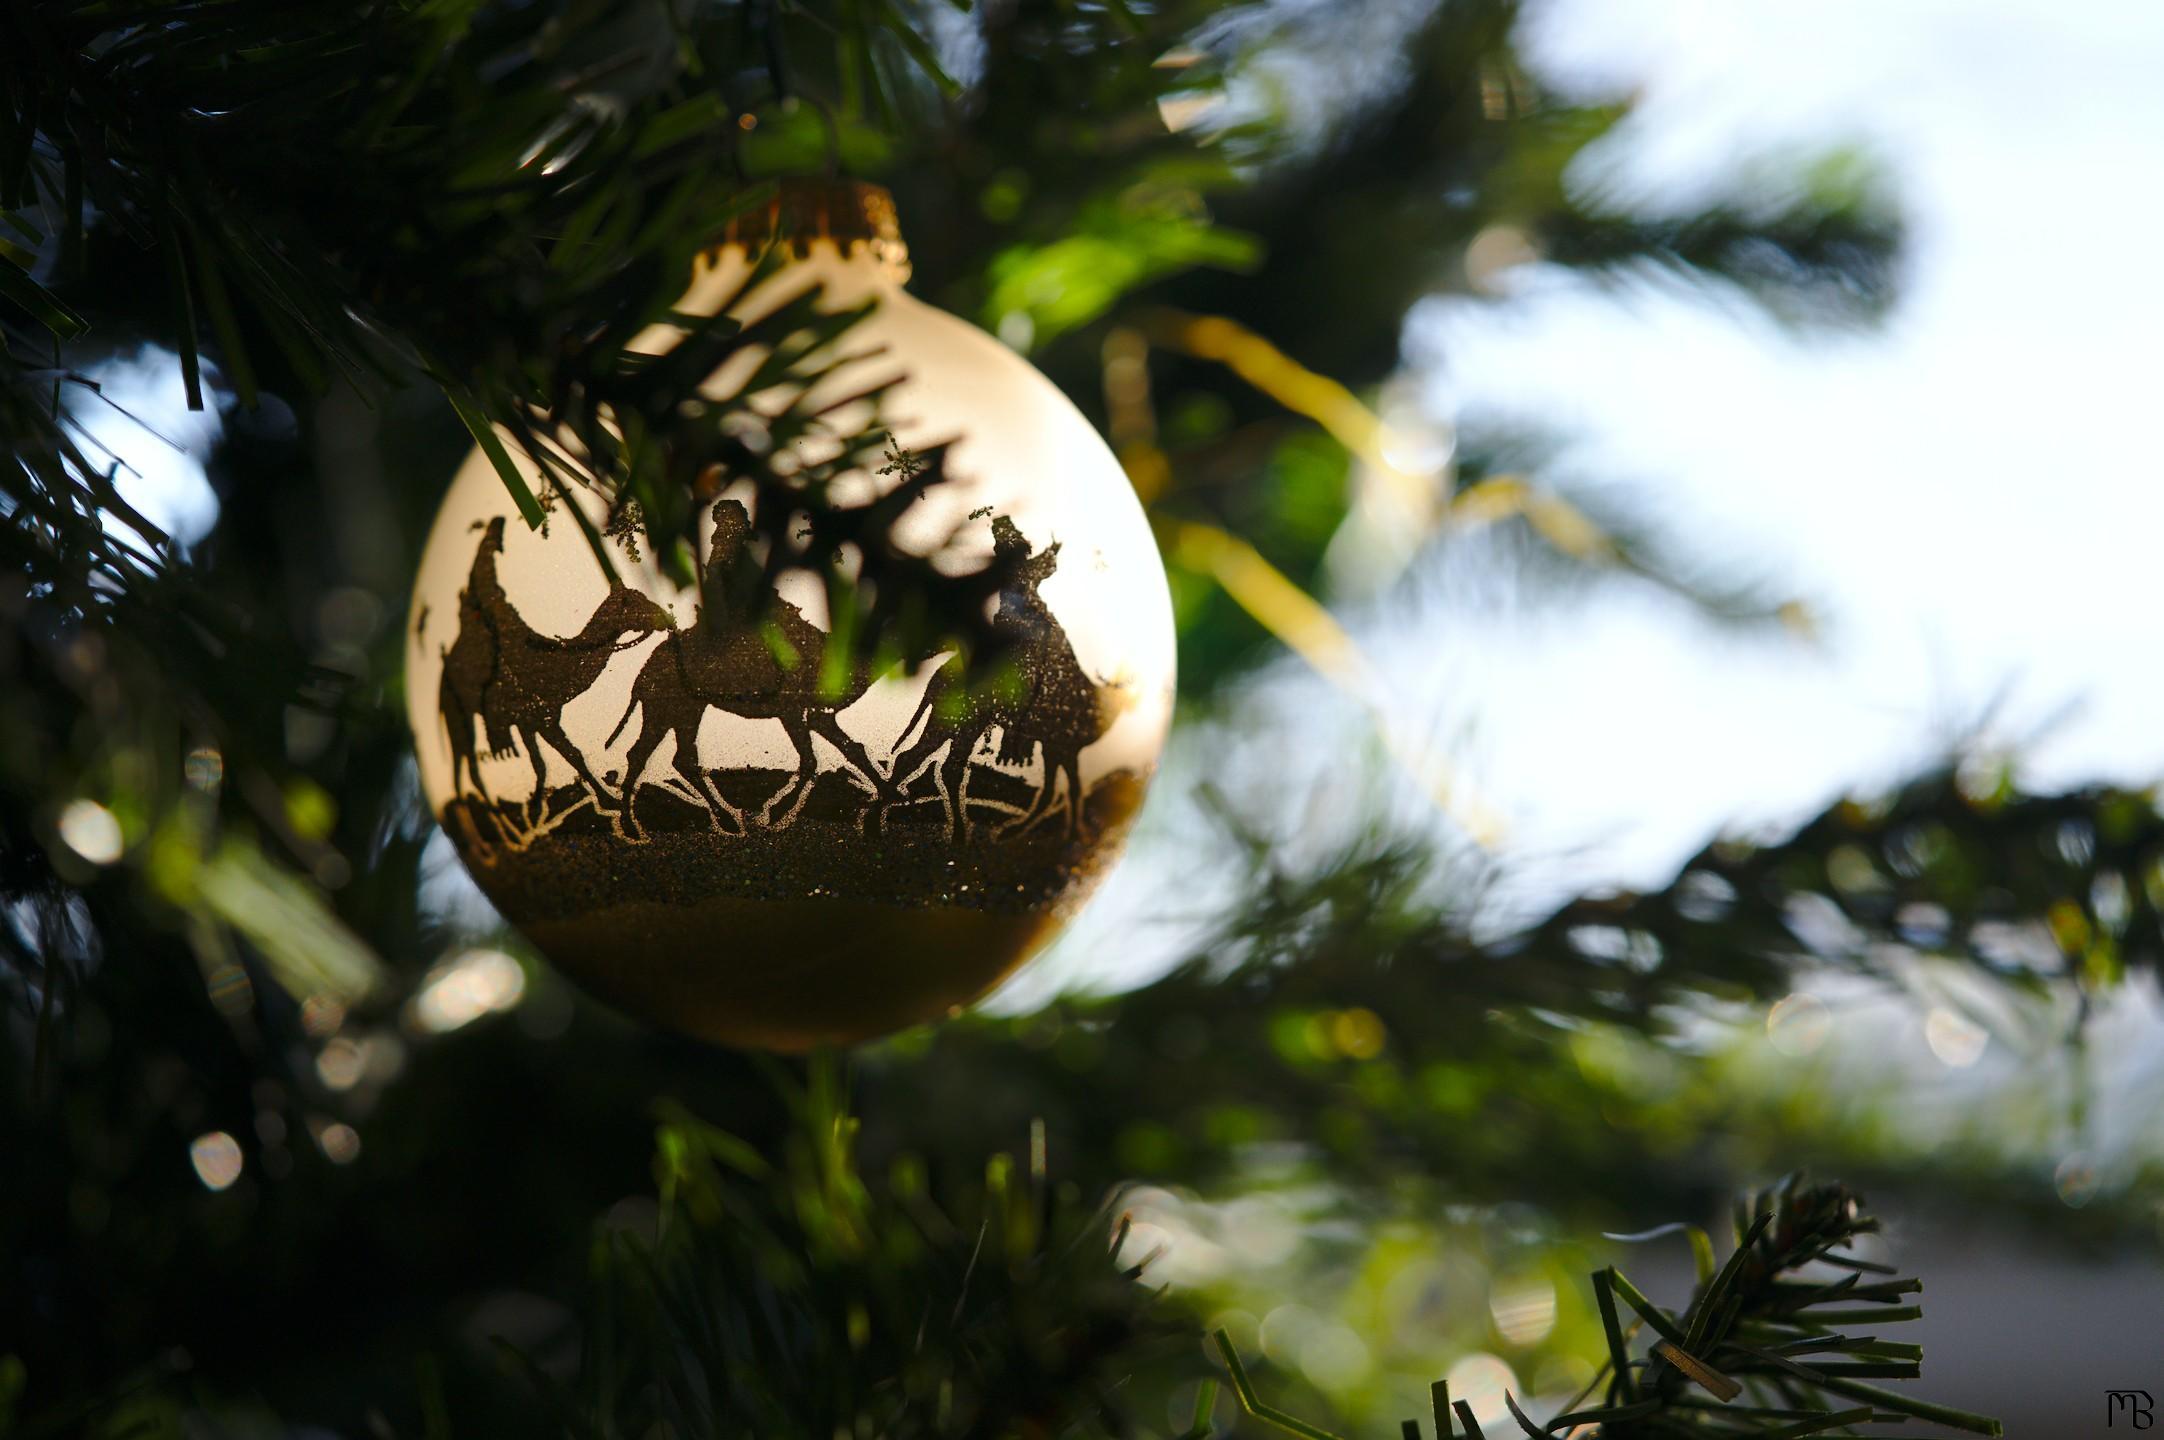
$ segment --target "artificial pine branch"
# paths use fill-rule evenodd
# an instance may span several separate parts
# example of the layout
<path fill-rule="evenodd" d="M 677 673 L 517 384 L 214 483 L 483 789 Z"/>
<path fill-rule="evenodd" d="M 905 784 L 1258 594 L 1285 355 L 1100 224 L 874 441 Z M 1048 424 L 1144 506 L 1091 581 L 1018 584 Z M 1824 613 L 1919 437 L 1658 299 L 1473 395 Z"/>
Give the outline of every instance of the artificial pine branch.
<path fill-rule="evenodd" d="M 1147 1121 L 1163 1138 L 1161 1167 L 1182 1183 L 1206 1186 L 1241 1174 L 1241 1147 L 1255 1135 L 1301 1147 L 1336 1185 L 1387 1190 L 1422 1175 L 1464 1203 L 1499 1203 L 1534 1185 L 1587 1224 L 1648 1220 L 1717 1201 L 1734 1146 L 1763 1166 L 1804 1160 L 1870 1177 L 1899 1164 L 1899 1137 L 1705 1086 L 1685 1103 L 1651 1105 L 1623 1078 L 1573 1056 L 1576 1047 L 1637 1036 L 1659 1042 L 1677 1014 L 1753 1015 L 1823 967 L 1891 989 L 1913 983 L 1913 959 L 1966 968 L 2019 996 L 2074 999 L 2164 958 L 2158 891 L 2146 880 L 2164 859 L 2164 826 L 2148 793 L 2102 787 L 2060 796 L 2023 796 L 1965 783 L 1942 771 L 1877 799 L 1839 802 L 1780 840 L 1713 843 L 1652 890 L 1577 898 L 1518 933 L 1495 934 L 1447 897 L 1479 893 L 1482 872 L 1433 842 L 1363 835 L 1329 858 L 1286 870 L 1270 835 L 1246 836 L 1254 862 L 1220 924 L 1169 974 L 1116 996 L 1072 995 L 1038 1015 L 950 1024 L 929 1040 L 933 1063 L 893 1067 L 866 1103 L 955 1144 L 976 1143 L 977 1126 L 1019 1123 L 998 1097 L 1028 1095 L 1081 1150 L 1113 1166 L 1128 1128 Z M 1967 1205 L 1984 1195 L 2048 1221 L 2056 1232 L 2127 1233 L 2144 1224 L 2139 1198 L 2156 1179 L 2153 1156 L 2126 1185 L 2071 1213 L 2041 1178 L 2035 1154 L 2002 1129 L 1941 1150 L 1928 1171 L 1902 1170 L 1903 1182 Z M 1553 1188 L 1526 1166 L 1528 1152 L 1566 1163 L 1585 1183 Z M 1648 1140 L 1685 1133 L 1727 1137 L 1686 1147 L 1684 1164 Z M 1074 1078 L 1070 1044 L 1089 1039 L 1086 1093 Z M 1353 1016 L 1368 1038 L 1355 1048 L 1335 1041 L 1340 1019 Z M 1225 1127 L 1231 1112 L 1262 1116 L 1259 1132 Z"/>
<path fill-rule="evenodd" d="M 558 1382 L 538 1363 L 520 1359 L 567 1435 L 990 1436 L 1133 1431 L 1121 1387 L 1137 1365 L 1188 1369 L 1193 1336 L 1141 1279 L 1149 1260 L 1124 1253 L 1127 1227 L 1112 1224 L 1113 1204 L 1083 1205 L 1072 1187 L 1050 1181 L 1041 1127 L 1024 1162 L 996 1153 L 983 1167 L 981 1184 L 945 1184 L 915 1157 L 890 1166 L 883 1180 L 862 1174 L 854 1152 L 855 1120 L 844 1113 L 833 1067 L 815 1063 L 808 1086 L 783 1079 L 797 1118 L 778 1154 L 765 1153 L 677 1107 L 666 1107 L 658 1138 L 659 1217 L 651 1237 L 606 1230 L 596 1240 L 578 1373 Z"/>
<path fill-rule="evenodd" d="M 1915 1418 L 1978 1435 L 2001 1435 L 1998 1420 L 1871 1384 L 1866 1380 L 1915 1378 L 1921 1373 L 1921 1347 L 1878 1339 L 1876 1330 L 1920 1317 L 1920 1307 L 1900 1303 L 1923 1288 L 1916 1279 L 1861 1280 L 1895 1271 L 1850 1254 L 1857 1237 L 1878 1232 L 1879 1222 L 1863 1213 L 1861 1198 L 1838 1183 L 1811 1187 L 1793 1178 L 1738 1205 L 1736 1247 L 1718 1271 L 1711 1269 L 1711 1246 L 1698 1243 L 1702 1276 L 1689 1304 L 1680 1313 L 1658 1307 L 1612 1265 L 1591 1277 L 1610 1355 L 1584 1392 L 1545 1423 L 1536 1423 L 1507 1391 L 1505 1408 L 1519 1429 L 1535 1440 L 1581 1432 L 1615 1440 L 1727 1436 L 1779 1440 L 1822 1434 L 1860 1435 L 1856 1426 Z M 1224 1329 L 1213 1334 L 1243 1407 L 1257 1418 L 1306 1440 L 1338 1440 L 1335 1435 L 1261 1401 Z M 1485 1432 L 1464 1400 L 1451 1401 L 1445 1382 L 1435 1383 L 1434 1423 L 1438 1440 L 1485 1440 Z M 1798 1276 L 1811 1265 L 1847 1272 L 1836 1279 Z M 1626 1329 L 1614 1301 L 1619 1297 L 1636 1317 Z M 1404 1421 L 1405 1440 L 1419 1440 L 1419 1421 Z M 1643 1352 L 1633 1356 L 1631 1345 L 1641 1335 L 1649 1336 Z M 1582 1404 L 1599 1387 L 1602 1403 Z"/>
<path fill-rule="evenodd" d="M 1795 958 L 1865 974 L 1883 974 L 1887 950 L 1957 957 L 1980 974 L 2022 989 L 2064 979 L 2089 990 L 2109 988 L 2130 971 L 2164 965 L 2164 891 L 2155 880 L 2164 862 L 2164 823 L 2154 791 L 2100 785 L 2053 795 L 2020 795 L 2005 773 L 1948 765 L 1883 794 L 1834 803 L 1775 845 L 1715 842 L 1685 864 L 1672 884 L 1654 892 L 1584 900 L 1565 907 L 1533 933 L 1533 944 L 1555 944 L 1586 925 L 1646 937 L 1671 964 L 1744 967 L 1755 958 Z"/>
<path fill-rule="evenodd" d="M 565 482 L 599 487 L 615 512 L 641 516 L 662 564 L 687 579 L 699 509 L 692 482 L 716 461 L 832 550 L 864 528 L 815 483 L 777 470 L 765 430 L 817 419 L 801 400 L 812 378 L 792 364 L 833 343 L 847 323 L 806 313 L 815 296 L 744 332 L 727 319 L 693 323 L 670 354 L 653 358 L 630 348 L 653 325 L 668 320 L 699 252 L 771 188 L 744 177 L 745 130 L 726 94 L 727 56 L 705 56 L 668 10 L 625 0 L 575 7 L 337 4 L 297 7 L 225 0 L 184 7 L 40 0 L 0 14 L 0 153 L 17 162 L 0 176 L 0 210 L 18 232 L 44 240 L 53 281 L 79 293 L 100 277 L 59 272 L 60 254 L 78 254 L 89 213 L 160 253 L 192 405 L 204 405 L 199 348 L 210 338 L 243 403 L 254 404 L 255 348 L 270 340 L 295 372 L 379 387 L 421 372 L 437 385 L 486 449 L 497 426 L 540 463 L 566 442 L 582 463 L 558 468 Z M 862 574 L 910 592 L 908 649 L 983 630 L 978 593 L 880 543 L 862 554 Z M 17 305 L 57 338 L 84 328 L 45 284 L 0 258 Z M 781 359 L 734 395 L 692 404 L 718 359 L 750 347 Z M 895 17 L 809 6 L 844 45 Z M 508 464 L 499 464 L 512 500 L 530 525 L 542 522 L 542 502 Z M 856 618 L 867 643 L 903 615 L 891 602 Z M 11 359 L 28 353 L 32 332 L 11 318 L 5 333 Z"/>

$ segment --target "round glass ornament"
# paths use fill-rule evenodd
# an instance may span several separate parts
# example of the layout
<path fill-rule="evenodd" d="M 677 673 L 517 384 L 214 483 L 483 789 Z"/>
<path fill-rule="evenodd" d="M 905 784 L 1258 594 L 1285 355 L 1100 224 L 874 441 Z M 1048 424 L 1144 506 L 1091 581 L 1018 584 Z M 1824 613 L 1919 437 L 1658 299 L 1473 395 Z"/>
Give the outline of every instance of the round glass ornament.
<path fill-rule="evenodd" d="M 885 191 L 867 185 L 787 185 L 772 209 L 705 258 L 679 310 L 754 318 L 817 285 L 823 310 L 877 303 L 836 345 L 853 359 L 820 382 L 842 397 L 888 381 L 879 417 L 900 457 L 946 442 L 945 477 L 904 510 L 893 538 L 955 573 L 1001 558 L 1014 577 L 988 607 L 992 627 L 1012 642 L 1010 684 L 962 694 L 938 657 L 916 670 L 820 679 L 828 635 L 824 589 L 812 575 L 790 573 L 766 604 L 745 608 L 717 583 L 682 590 L 614 541 L 612 586 L 575 523 L 528 530 L 478 448 L 455 476 L 422 554 L 406 636 L 408 703 L 425 797 L 485 894 L 560 968 L 597 995 L 642 1018 L 718 1042 L 787 1051 L 858 1041 L 947 1013 L 990 990 L 1064 926 L 1118 853 L 1159 757 L 1174 701 L 1174 639 L 1167 583 L 1148 524 L 1119 464 L 1092 426 L 1050 382 L 999 341 L 906 293 L 907 264 Z M 753 540 L 749 488 L 722 476 L 702 520 L 702 565 L 715 577 Z M 898 483 L 905 466 L 850 476 L 867 503 Z M 564 497 L 600 521 L 600 499 L 576 485 Z M 761 278 L 754 265 L 777 242 L 784 262 Z M 657 327 L 640 347 L 660 351 L 679 333 Z M 708 388 L 719 396 L 737 388 L 725 367 Z M 540 472 L 513 449 L 538 494 Z"/>

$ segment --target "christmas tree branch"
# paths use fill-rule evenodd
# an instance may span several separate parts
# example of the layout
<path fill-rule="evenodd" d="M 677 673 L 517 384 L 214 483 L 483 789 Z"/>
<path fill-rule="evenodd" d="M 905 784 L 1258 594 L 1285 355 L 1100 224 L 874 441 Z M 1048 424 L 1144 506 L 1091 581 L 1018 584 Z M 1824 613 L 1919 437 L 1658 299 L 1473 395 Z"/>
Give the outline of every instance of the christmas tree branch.
<path fill-rule="evenodd" d="M 1606 1382 L 1603 1404 L 1581 1409 L 1584 1393 L 1544 1423 L 1535 1423 L 1508 1390 L 1503 1397 L 1508 1415 L 1533 1440 L 1589 1428 L 1605 1440 L 1701 1436 L 1800 1437 L 1913 1418 L 1983 1436 L 2002 1434 L 1998 1420 L 1863 1382 L 1863 1377 L 1914 1378 L 1921 1372 L 1921 1347 L 1847 1333 L 1847 1326 L 1881 1327 L 1921 1317 L 1919 1307 L 1896 1303 L 1922 1286 L 1911 1278 L 1861 1285 L 1859 1275 L 1885 1270 L 1850 1253 L 1857 1238 L 1878 1232 L 1878 1221 L 1863 1215 L 1861 1199 L 1840 1185 L 1810 1186 L 1795 1178 L 1740 1205 L 1735 1248 L 1717 1272 L 1703 1274 L 1688 1306 L 1676 1313 L 1656 1305 L 1612 1265 L 1592 1275 L 1610 1355 L 1586 1393 Z M 1260 1419 L 1307 1440 L 1338 1438 L 1260 1400 L 1226 1330 L 1213 1337 L 1243 1408 Z M 1434 1411 L 1437 1440 L 1455 1440 L 1461 1423 L 1467 1440 L 1484 1440 L 1484 1431 L 1466 1401 L 1450 1402 L 1447 1384 L 1436 1382 Z M 1639 1357 L 1630 1355 L 1630 1333 L 1620 1328 L 1611 1296 L 1620 1296 L 1655 1337 Z M 1847 1270 L 1839 1280 L 1797 1279 L 1797 1274 L 1813 1266 Z M 1406 1440 L 1419 1440 L 1417 1419 L 1402 1425 Z"/>
<path fill-rule="evenodd" d="M 1581 897 L 1513 934 L 1480 929 L 1446 897 L 1479 891 L 1479 871 L 1426 843 L 1366 838 L 1325 859 L 1282 870 L 1266 837 L 1254 837 L 1254 868 L 1182 966 L 1119 995 L 1073 995 L 1031 1016 L 951 1024 L 924 1041 L 930 1063 L 899 1065 L 866 1103 L 961 1141 L 979 1124 L 1016 1124 L 997 1096 L 1073 1096 L 1050 1111 L 1072 1145 L 1115 1164 L 1134 1128 L 1149 1125 L 1157 1167 L 1200 1187 L 1239 1173 L 1243 1148 L 1261 1140 L 1292 1146 L 1338 1186 L 1389 1188 L 1407 1174 L 1434 1175 L 1460 1198 L 1503 1200 L 1531 1183 L 1524 1155 L 1564 1156 L 1586 1183 L 1556 1197 L 1598 1224 L 1703 1202 L 1724 1164 L 1706 1147 L 1678 1166 L 1670 1153 L 1677 1134 L 1722 1135 L 1765 1165 L 1800 1159 L 1878 1175 L 1904 1144 L 1875 1117 L 1853 1125 L 1831 1099 L 1803 1111 L 1711 1082 L 1655 1104 L 1630 1079 L 1642 1067 L 1709 1075 L 1654 1048 L 1679 1017 L 1722 1017 L 1753 1029 L 1771 1004 L 1825 971 L 1900 995 L 1921 960 L 2045 1002 L 2040 1012 L 2074 1017 L 2124 969 L 2154 966 L 2164 949 L 2145 877 L 2164 854 L 2164 827 L 2145 794 L 2108 789 L 2032 798 L 1986 790 L 1942 772 L 1876 801 L 1838 804 L 1781 840 L 1713 845 L 1645 894 Z M 2002 1131 L 1946 1147 L 1921 1183 L 1970 1200 L 1981 1191 L 2095 1233 L 2137 1223 L 2142 1177 L 2071 1215 L 2048 1183 L 2050 1163 Z M 2139 1177 L 2154 1176 L 2156 1157 L 2128 1156 Z"/>
<path fill-rule="evenodd" d="M 772 1156 L 676 1107 L 666 1107 L 658 1135 L 659 1214 L 650 1236 L 616 1230 L 596 1240 L 588 1313 L 611 1323 L 589 1325 L 576 1376 L 556 1382 L 538 1364 L 522 1364 L 571 1435 L 764 1433 L 947 1436 L 1061 1432 L 1074 1425 L 1120 1431 L 1126 1406 L 1114 1397 L 1136 1364 L 1165 1365 L 1184 1327 L 1139 1278 L 1147 1264 L 1124 1260 L 1110 1205 L 1088 1206 L 1049 1177 L 1041 1130 L 1021 1165 L 1009 1153 L 991 1155 L 978 1184 L 939 1183 L 916 1158 L 892 1164 L 882 1180 L 860 1171 L 836 1068 L 818 1063 L 804 1086 L 783 1078 L 796 1118 L 786 1143 Z M 1195 1430 L 1206 1422 L 1209 1405 L 1198 1398 Z"/>

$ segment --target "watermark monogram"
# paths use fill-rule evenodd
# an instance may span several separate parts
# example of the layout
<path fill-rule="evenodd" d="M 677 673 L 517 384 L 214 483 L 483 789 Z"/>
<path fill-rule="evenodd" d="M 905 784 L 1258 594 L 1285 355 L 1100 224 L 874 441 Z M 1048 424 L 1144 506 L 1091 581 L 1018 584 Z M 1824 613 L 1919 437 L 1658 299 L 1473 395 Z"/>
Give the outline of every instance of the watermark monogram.
<path fill-rule="evenodd" d="M 2106 1391 L 2107 1405 L 2107 1428 L 2115 1427 L 2122 1413 L 2129 1418 L 2131 1429 L 2146 1430 L 2153 1426 L 2153 1402 L 2149 1391 L 2134 1389 L 2115 1389 Z"/>

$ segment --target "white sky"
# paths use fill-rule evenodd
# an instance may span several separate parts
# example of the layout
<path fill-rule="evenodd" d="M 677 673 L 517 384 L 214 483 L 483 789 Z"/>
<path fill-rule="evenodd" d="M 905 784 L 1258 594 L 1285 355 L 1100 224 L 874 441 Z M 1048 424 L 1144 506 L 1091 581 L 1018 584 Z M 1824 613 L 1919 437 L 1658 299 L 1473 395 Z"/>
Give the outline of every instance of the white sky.
<path fill-rule="evenodd" d="M 1424 359 L 1430 401 L 1476 430 L 1483 415 L 1533 419 L 1574 438 L 1559 469 L 1591 480 L 1690 550 L 1806 598 L 1828 623 L 1822 650 L 1720 634 L 1665 601 L 1601 586 L 1580 601 L 1511 614 L 1434 599 L 1380 621 L 1380 644 L 1436 643 L 1462 690 L 1441 700 L 1479 726 L 1465 762 L 1529 850 L 1596 845 L 1581 863 L 1631 881 L 1651 881 L 1728 820 L 1795 811 L 1850 785 L 1898 773 L 2006 697 L 1996 735 L 2024 741 L 2069 705 L 2075 710 L 2022 753 L 2037 784 L 2164 774 L 2164 677 L 2150 659 L 2164 503 L 2152 430 L 2153 346 L 2164 325 L 2163 192 L 2153 181 L 2164 143 L 2164 6 L 2031 3 L 1693 3 L 1689 0 L 1557 0 L 1534 11 L 1529 50 L 1549 85 L 1642 95 L 1641 111 L 1601 158 L 1613 170 L 1583 177 L 1659 204 L 1688 203 L 1764 152 L 1861 140 L 1886 163 L 1914 237 L 1903 298 L 1886 326 L 1862 337 L 1792 337 L 1743 307 L 1644 289 L 1625 297 L 1535 272 L 1505 304 L 1432 303 L 1409 320 L 1408 350 Z"/>
<path fill-rule="evenodd" d="M 140 515 L 184 548 L 208 533 L 218 517 L 218 500 L 204 472 L 204 458 L 217 439 L 220 423 L 214 401 L 198 412 L 187 409 L 185 385 L 176 355 L 149 344 L 94 368 L 100 393 L 71 392 L 70 412 L 89 435 L 83 446 L 87 458 L 98 465 L 119 462 L 114 487 Z M 204 384 L 207 392 L 214 379 L 206 362 Z"/>
<path fill-rule="evenodd" d="M 1766 158 L 1860 142 L 1885 166 L 1912 237 L 1902 298 L 1885 325 L 1861 335 L 1792 335 L 1735 299 L 1645 285 L 1621 292 L 1531 269 L 1503 302 L 1434 301 L 1409 316 L 1405 340 L 1425 402 L 1464 428 L 1530 422 L 1569 441 L 1550 476 L 1650 523 L 1677 550 L 1809 603 L 1825 627 L 1818 645 L 1720 628 L 1666 595 L 1629 583 L 1568 590 L 1512 577 L 1493 542 L 1470 537 L 1434 548 L 1386 599 L 1342 611 L 1391 683 L 1388 704 L 1401 736 L 1429 737 L 1509 826 L 1502 853 L 1527 900 L 1605 884 L 1656 885 L 1718 831 L 1798 820 L 1842 792 L 1898 780 L 1994 715 L 1987 740 L 2017 746 L 2031 784 L 2164 775 L 2164 675 L 2150 644 L 2164 606 L 2156 554 L 2164 529 L 2151 358 L 2164 327 L 2164 188 L 2154 183 L 2164 129 L 2164 6 L 2016 0 L 1812 0 L 1551 0 L 1532 9 L 1526 34 L 1538 79 L 1550 89 L 1593 96 L 1636 93 L 1640 110 L 1579 180 L 1653 207 L 1686 206 Z M 1213 892 L 1186 793 L 1200 773 L 1321 848 L 1373 813 L 1375 783 L 1347 784 L 1372 733 L 1357 710 L 1288 660 L 1243 698 L 1237 723 L 1182 735 L 1137 851 L 1061 953 L 1002 999 L 1022 1005 L 1063 981 L 1128 982 L 1164 963 L 1184 924 L 1142 944 L 1138 921 L 1207 914 Z M 1401 815 L 1426 813 L 1401 773 L 1381 766 Z"/>

